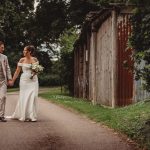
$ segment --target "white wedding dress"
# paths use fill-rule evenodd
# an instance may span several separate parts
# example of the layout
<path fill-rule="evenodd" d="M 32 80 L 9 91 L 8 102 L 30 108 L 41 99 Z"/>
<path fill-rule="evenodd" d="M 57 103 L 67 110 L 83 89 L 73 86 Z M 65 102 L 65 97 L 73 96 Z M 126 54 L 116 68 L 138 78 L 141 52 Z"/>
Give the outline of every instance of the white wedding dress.
<path fill-rule="evenodd" d="M 36 121 L 37 119 L 37 105 L 38 89 L 39 85 L 38 84 L 38 78 L 36 74 L 31 80 L 31 74 L 32 72 L 30 68 L 31 66 L 31 64 L 23 63 L 18 63 L 18 66 L 22 67 L 22 69 L 23 73 L 21 74 L 20 81 L 20 89 L 19 98 L 16 107 L 15 111 L 11 117 L 13 118 L 11 119 L 17 119 L 21 121 L 26 121 L 24 120 L 30 119 L 32 121 Z"/>

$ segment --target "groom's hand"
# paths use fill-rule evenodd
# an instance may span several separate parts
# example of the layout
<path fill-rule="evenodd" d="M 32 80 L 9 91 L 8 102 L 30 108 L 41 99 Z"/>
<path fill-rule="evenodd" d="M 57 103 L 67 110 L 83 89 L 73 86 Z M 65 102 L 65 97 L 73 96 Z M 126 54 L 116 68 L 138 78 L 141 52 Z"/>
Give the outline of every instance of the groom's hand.
<path fill-rule="evenodd" d="M 12 80 L 8 80 L 8 86 L 13 86 L 14 84 L 14 83 Z"/>

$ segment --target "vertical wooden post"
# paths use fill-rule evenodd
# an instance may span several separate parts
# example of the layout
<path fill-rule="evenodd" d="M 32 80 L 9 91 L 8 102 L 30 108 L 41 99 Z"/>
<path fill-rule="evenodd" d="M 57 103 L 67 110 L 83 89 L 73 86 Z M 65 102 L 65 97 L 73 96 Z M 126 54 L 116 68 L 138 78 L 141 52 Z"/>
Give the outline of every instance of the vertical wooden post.
<path fill-rule="evenodd" d="M 85 86 L 86 82 L 85 83 L 86 79 L 86 72 L 85 74 L 86 70 L 86 64 L 85 51 L 85 46 L 83 46 L 83 98 L 87 97 L 86 96 L 86 92 L 85 88 L 86 90 Z"/>
<path fill-rule="evenodd" d="M 95 51 L 96 53 L 96 48 L 97 34 L 95 29 L 93 25 L 92 26 L 92 30 L 91 39 L 90 54 L 90 69 L 89 67 L 90 71 L 90 75 L 89 76 L 91 79 L 90 83 L 91 83 L 89 91 L 91 91 L 90 93 L 90 97 L 92 101 L 93 104 L 95 105 L 97 103 L 96 100 L 96 86 L 95 79 L 96 75 L 95 73 L 96 65 L 96 61 L 95 63 L 96 59 L 96 55 Z"/>
<path fill-rule="evenodd" d="M 89 88 L 89 66 L 90 60 L 89 62 L 90 52 L 90 34 L 91 33 L 87 32 L 86 39 L 86 97 L 89 101 L 89 91 L 90 93 Z"/>
<path fill-rule="evenodd" d="M 117 41 L 117 13 L 115 9 L 112 11 L 112 107 L 114 108 L 116 106 L 117 102 L 117 54 L 118 50 Z"/>
<path fill-rule="evenodd" d="M 77 97 L 77 47 L 74 47 L 74 96 Z"/>
<path fill-rule="evenodd" d="M 97 93 L 96 88 L 96 57 L 97 53 L 96 55 L 97 47 L 97 33 L 95 30 L 93 33 L 93 43 L 94 45 L 93 46 L 94 56 L 93 60 L 94 58 L 93 65 L 93 104 L 97 104 L 96 93 Z"/>

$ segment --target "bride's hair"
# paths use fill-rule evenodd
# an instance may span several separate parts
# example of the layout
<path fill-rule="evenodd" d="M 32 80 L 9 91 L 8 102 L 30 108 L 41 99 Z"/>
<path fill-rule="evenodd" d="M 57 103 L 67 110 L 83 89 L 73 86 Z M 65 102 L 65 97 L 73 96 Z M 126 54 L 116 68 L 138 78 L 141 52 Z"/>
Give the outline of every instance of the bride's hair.
<path fill-rule="evenodd" d="M 30 52 L 31 52 L 32 57 L 33 56 L 35 51 L 35 47 L 33 45 L 30 45 L 26 46 L 26 49 Z"/>
<path fill-rule="evenodd" d="M 0 41 L 0 45 L 4 45 L 4 42 Z"/>

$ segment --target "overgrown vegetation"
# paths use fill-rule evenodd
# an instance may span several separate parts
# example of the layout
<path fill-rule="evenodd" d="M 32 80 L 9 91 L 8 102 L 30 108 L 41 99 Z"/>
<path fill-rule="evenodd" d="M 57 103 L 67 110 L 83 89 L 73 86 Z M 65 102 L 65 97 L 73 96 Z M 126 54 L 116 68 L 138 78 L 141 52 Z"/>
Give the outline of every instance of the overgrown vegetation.
<path fill-rule="evenodd" d="M 99 122 L 110 127 L 119 132 L 124 133 L 130 137 L 132 139 L 136 141 L 140 144 L 140 146 L 144 148 L 144 147 L 150 150 L 150 104 L 150 100 L 140 102 L 123 108 L 119 108 L 113 109 L 109 108 L 105 108 L 101 106 L 93 106 L 91 103 L 84 100 L 75 98 L 60 93 L 60 88 L 52 88 L 48 91 L 50 92 L 39 94 L 44 98 L 50 100 L 50 101 L 64 106 L 68 108 L 70 108 L 80 113 L 85 115 L 91 119 L 97 122 Z"/>
<path fill-rule="evenodd" d="M 132 20 L 133 29 L 132 33 L 132 37 L 130 39 L 130 43 L 132 47 L 135 51 L 135 53 L 133 56 L 136 63 L 135 70 L 137 80 L 138 79 L 142 78 L 145 82 L 144 83 L 144 88 L 148 91 L 150 92 L 150 3 L 146 8 L 140 7 L 139 7 L 135 10 L 135 14 L 133 16 L 131 22 Z"/>
<path fill-rule="evenodd" d="M 65 89 L 69 91 L 70 95 L 73 95 L 74 87 L 74 60 L 73 56 L 74 58 L 73 51 L 73 45 L 75 41 L 78 37 L 78 34 L 77 29 L 73 28 L 70 28 L 72 29 L 66 31 L 60 38 L 60 65 L 61 63 L 60 68 L 60 73 L 61 83 L 65 88 Z"/>
<path fill-rule="evenodd" d="M 51 56 L 46 52 L 41 51 L 40 47 L 43 42 L 43 40 L 39 39 L 35 33 L 38 33 L 38 29 L 35 23 L 34 1 L 35 0 L 28 0 L 24 1 L 16 0 L 6 0 L 4 1 L 0 1 L 0 40 L 4 41 L 5 43 L 5 49 L 4 54 L 8 55 L 9 62 L 12 72 L 13 73 L 14 73 L 17 63 L 22 56 L 23 52 L 23 47 L 28 44 L 33 44 L 36 48 L 37 46 L 36 58 L 37 56 L 40 62 L 44 67 L 44 72 L 49 73 L 50 73 L 51 63 L 51 59 L 50 61 Z M 18 80 L 15 85 L 15 87 L 18 86 Z"/>

